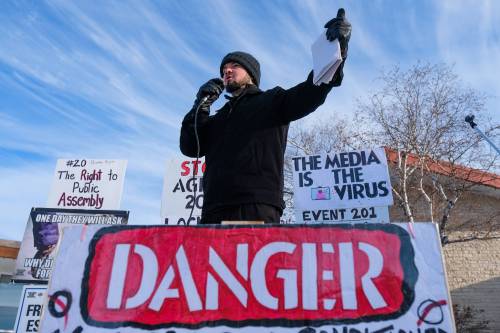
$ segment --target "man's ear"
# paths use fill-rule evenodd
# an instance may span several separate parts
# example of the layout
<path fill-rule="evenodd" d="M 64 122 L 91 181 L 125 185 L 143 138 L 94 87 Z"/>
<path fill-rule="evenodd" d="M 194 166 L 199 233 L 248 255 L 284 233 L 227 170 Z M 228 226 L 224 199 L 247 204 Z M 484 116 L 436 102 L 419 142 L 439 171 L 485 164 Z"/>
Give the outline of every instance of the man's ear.
<path fill-rule="evenodd" d="M 247 72 L 247 81 L 246 85 L 247 84 L 255 85 L 255 83 L 254 83 L 252 78 Z"/>

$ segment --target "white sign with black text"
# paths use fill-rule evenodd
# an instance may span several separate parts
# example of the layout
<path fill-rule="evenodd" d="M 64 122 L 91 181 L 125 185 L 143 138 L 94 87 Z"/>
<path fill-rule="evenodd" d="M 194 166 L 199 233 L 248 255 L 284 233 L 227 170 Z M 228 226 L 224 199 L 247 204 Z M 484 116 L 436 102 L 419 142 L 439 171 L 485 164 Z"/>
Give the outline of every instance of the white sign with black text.
<path fill-rule="evenodd" d="M 126 160 L 65 159 L 59 159 L 57 162 L 54 179 L 50 193 L 47 206 L 53 208 L 94 209 L 116 210 L 120 208 L 121 199 L 127 162 Z"/>
<path fill-rule="evenodd" d="M 15 333 L 28 332 L 39 332 L 40 321 L 42 314 L 43 305 L 47 294 L 47 286 L 42 286 L 28 285 L 23 287 L 22 295 L 18 309 L 15 325 Z"/>
<path fill-rule="evenodd" d="M 389 222 L 388 208 L 393 202 L 390 180 L 384 148 L 374 148 L 362 150 L 292 157 L 294 192 L 294 205 L 297 223 L 365 222 Z"/>
<path fill-rule="evenodd" d="M 161 219 L 163 224 L 186 225 L 192 225 L 198 223 L 201 217 L 201 210 L 203 203 L 203 187 L 202 182 L 205 169 L 205 163 L 204 158 L 190 160 L 190 159 L 174 158 L 167 161 L 162 193 L 161 208 Z"/>
<path fill-rule="evenodd" d="M 370 207 L 339 208 L 331 209 L 305 209 L 300 211 L 300 216 L 296 215 L 296 223 L 334 223 L 357 222 L 367 222 L 390 223 L 388 206 L 379 207 L 375 207 Z"/>

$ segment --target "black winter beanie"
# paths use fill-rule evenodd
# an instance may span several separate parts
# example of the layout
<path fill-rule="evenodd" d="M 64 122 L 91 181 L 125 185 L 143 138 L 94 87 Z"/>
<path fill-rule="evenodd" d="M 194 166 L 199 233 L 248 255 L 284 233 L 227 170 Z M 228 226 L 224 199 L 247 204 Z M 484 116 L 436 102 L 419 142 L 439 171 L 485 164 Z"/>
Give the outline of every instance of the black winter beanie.
<path fill-rule="evenodd" d="M 220 67 L 220 73 L 223 78 L 223 69 L 224 65 L 230 62 L 235 62 L 241 65 L 248 73 L 251 77 L 255 85 L 259 87 L 261 73 L 260 72 L 260 64 L 251 54 L 239 51 L 235 51 L 237 52 L 232 52 L 226 55 L 222 60 Z"/>

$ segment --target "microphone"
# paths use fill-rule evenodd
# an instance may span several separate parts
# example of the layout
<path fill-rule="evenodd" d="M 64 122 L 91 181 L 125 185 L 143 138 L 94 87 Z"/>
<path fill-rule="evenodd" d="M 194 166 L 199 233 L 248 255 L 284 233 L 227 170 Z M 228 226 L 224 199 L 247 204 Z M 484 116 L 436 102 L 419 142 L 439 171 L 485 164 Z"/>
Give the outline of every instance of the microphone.
<path fill-rule="evenodd" d="M 217 78 L 218 79 L 213 79 L 208 82 L 211 91 L 210 92 L 206 92 L 202 95 L 204 95 L 200 100 L 199 106 L 205 103 L 209 99 L 215 97 L 215 99 L 214 100 L 218 98 L 224 89 L 224 84 L 222 80 Z"/>
<path fill-rule="evenodd" d="M 208 99 L 210 96 L 211 95 L 207 95 L 205 96 L 201 99 L 199 103 L 200 105 L 205 103 Z"/>

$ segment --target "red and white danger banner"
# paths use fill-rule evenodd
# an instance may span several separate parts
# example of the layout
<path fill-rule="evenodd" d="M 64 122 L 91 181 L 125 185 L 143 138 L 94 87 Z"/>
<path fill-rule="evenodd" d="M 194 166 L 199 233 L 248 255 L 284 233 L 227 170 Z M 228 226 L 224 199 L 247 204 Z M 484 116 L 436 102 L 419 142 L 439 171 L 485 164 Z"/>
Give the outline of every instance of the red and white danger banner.
<path fill-rule="evenodd" d="M 81 329 L 85 332 L 122 332 L 153 331 L 164 332 L 167 328 L 175 332 L 317 332 L 344 332 L 385 332 L 384 328 L 398 332 L 453 332 L 449 298 L 436 226 L 429 224 L 416 224 L 413 231 L 415 238 L 410 237 L 404 224 L 361 224 L 357 225 L 232 226 L 136 226 L 90 227 L 85 230 L 75 226 L 65 231 L 49 291 L 49 302 L 42 325 L 44 332 Z"/>

